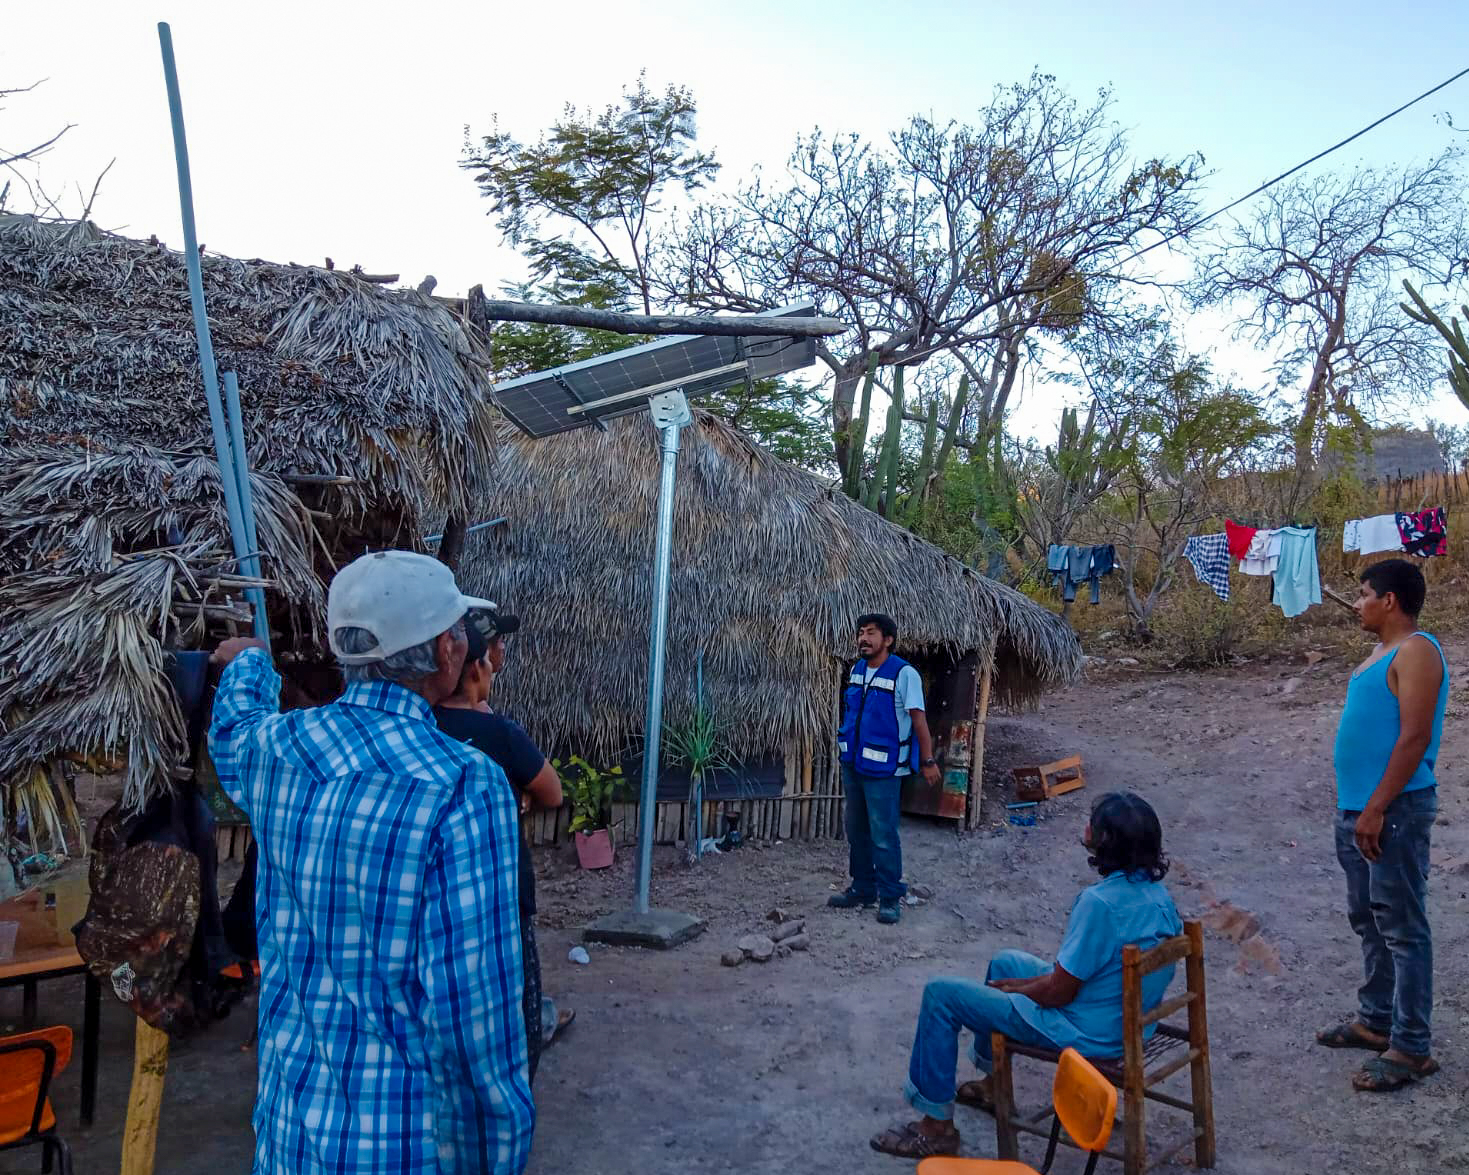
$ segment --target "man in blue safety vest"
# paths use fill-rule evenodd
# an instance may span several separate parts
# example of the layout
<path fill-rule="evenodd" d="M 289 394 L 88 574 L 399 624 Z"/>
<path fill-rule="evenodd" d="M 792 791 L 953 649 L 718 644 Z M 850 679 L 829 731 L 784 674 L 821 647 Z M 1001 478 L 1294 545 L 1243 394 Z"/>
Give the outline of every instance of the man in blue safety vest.
<path fill-rule="evenodd" d="M 904 892 L 899 830 L 901 778 L 918 769 L 931 785 L 941 780 L 926 719 L 922 683 L 917 670 L 893 653 L 898 631 L 893 618 L 875 612 L 858 618 L 856 644 L 860 659 L 853 666 L 844 692 L 845 706 L 837 741 L 846 803 L 845 829 L 849 845 L 851 881 L 846 891 L 828 898 L 828 904 L 841 910 L 878 904 L 878 921 L 887 924 L 899 922 Z"/>

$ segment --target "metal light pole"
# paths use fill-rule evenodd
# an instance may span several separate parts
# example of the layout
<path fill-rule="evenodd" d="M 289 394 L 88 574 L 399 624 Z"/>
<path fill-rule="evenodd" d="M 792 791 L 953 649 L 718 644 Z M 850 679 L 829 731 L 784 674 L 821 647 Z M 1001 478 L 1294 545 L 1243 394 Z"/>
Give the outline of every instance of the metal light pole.
<path fill-rule="evenodd" d="M 586 927 L 587 940 L 669 949 L 703 931 L 703 920 L 681 912 L 649 908 L 661 741 L 677 465 L 682 429 L 692 423 L 692 413 L 683 391 L 677 389 L 654 394 L 648 401 L 650 416 L 660 435 L 661 469 L 653 566 L 648 682 L 634 908 L 609 915 Z"/>
<path fill-rule="evenodd" d="M 659 768 L 671 569 L 671 557 L 677 465 L 682 429 L 693 420 L 684 392 L 677 390 L 657 395 L 649 400 L 649 412 L 660 433 L 662 456 L 653 573 L 648 689 L 645 726 L 644 765 L 640 809 L 635 912 L 645 916 L 649 911 L 652 853 Z"/>

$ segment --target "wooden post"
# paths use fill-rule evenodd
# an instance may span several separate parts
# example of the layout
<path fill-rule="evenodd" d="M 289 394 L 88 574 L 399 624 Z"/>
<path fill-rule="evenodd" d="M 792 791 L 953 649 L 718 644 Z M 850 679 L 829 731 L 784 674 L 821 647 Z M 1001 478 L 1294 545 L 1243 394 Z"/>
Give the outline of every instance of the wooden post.
<path fill-rule="evenodd" d="M 169 1052 L 169 1039 L 166 1033 L 154 1028 L 140 1018 L 136 1022 L 134 1066 L 122 1148 L 121 1175 L 152 1175 L 160 1112 Z"/>
<path fill-rule="evenodd" d="M 1130 944 L 1123 947 L 1123 952 L 1124 1134 L 1124 1175 L 1142 1175 L 1145 1169 L 1146 1137 L 1144 1113 L 1144 1067 L 1141 995 L 1140 951 L 1136 945 Z"/>
<path fill-rule="evenodd" d="M 991 695 L 996 642 L 992 641 L 979 683 L 971 758 L 969 803 L 966 813 L 966 827 L 971 831 L 981 828 L 983 815 L 983 777 L 986 737 L 987 716 Z"/>
<path fill-rule="evenodd" d="M 810 797 L 814 789 L 813 768 L 814 770 L 813 753 L 803 746 L 801 750 L 801 792 Z M 810 840 L 815 835 L 813 805 L 811 799 L 804 799 L 802 803 L 801 834 L 803 839 Z"/>
<path fill-rule="evenodd" d="M 1189 921 L 1184 926 L 1190 945 L 1190 952 L 1186 962 L 1186 987 L 1195 997 L 1189 1006 L 1188 1023 L 1190 1050 L 1197 1050 L 1198 1058 L 1191 1066 L 1192 1098 L 1195 1125 L 1197 1132 L 1195 1143 L 1195 1166 L 1201 1169 L 1213 1169 L 1216 1158 L 1216 1143 L 1209 1042 L 1205 1001 L 1205 978 L 1203 958 L 1203 928 L 1199 921 Z"/>
<path fill-rule="evenodd" d="M 992 1035 L 992 1068 L 996 1131 L 997 1154 L 1000 1159 L 1011 1162 L 1018 1160 L 1018 1134 L 1014 1124 L 1017 1113 L 1014 1099 L 1012 1065 L 1005 1036 L 995 1031 Z"/>

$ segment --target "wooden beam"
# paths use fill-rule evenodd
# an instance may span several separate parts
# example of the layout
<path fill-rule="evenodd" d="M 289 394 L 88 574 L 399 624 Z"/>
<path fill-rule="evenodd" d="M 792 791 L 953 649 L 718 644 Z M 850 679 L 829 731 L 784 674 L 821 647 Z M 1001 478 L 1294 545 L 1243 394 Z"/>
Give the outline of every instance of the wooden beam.
<path fill-rule="evenodd" d="M 437 558 L 452 570 L 456 572 L 464 549 L 467 531 L 466 519 L 461 515 L 454 514 L 449 516 L 437 550 Z"/>
<path fill-rule="evenodd" d="M 169 1036 L 138 1017 L 135 1030 L 134 1067 L 122 1145 L 121 1175 L 153 1175 L 156 1144 L 169 1052 Z"/>
<path fill-rule="evenodd" d="M 970 772 L 971 783 L 966 822 L 968 830 L 973 831 L 981 828 L 983 815 L 983 780 L 988 711 L 990 703 L 996 642 L 992 640 L 979 683 L 974 728 Z"/>
<path fill-rule="evenodd" d="M 593 329 L 625 334 L 672 334 L 738 336 L 817 337 L 841 335 L 850 329 L 844 322 L 827 317 L 709 316 L 640 315 L 581 307 L 486 299 L 476 294 L 472 299 L 442 298 L 437 300 L 469 313 L 472 321 L 535 323 Z"/>

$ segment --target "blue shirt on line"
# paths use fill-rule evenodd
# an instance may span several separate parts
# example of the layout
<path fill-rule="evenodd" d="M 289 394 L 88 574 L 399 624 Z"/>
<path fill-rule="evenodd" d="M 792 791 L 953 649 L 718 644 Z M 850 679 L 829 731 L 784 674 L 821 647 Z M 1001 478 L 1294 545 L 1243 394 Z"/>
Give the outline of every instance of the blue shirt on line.
<path fill-rule="evenodd" d="M 1334 746 L 1334 763 L 1339 811 L 1363 811 L 1385 774 L 1389 759 L 1401 733 L 1400 703 L 1388 684 L 1389 669 L 1400 649 L 1396 649 L 1351 676 Z M 1450 688 L 1449 670 L 1438 640 L 1429 633 L 1415 633 L 1431 642 L 1438 651 L 1443 670 L 1429 745 L 1403 792 L 1427 789 L 1436 786 L 1435 770 Z"/>
<path fill-rule="evenodd" d="M 1168 889 L 1160 882 L 1116 871 L 1081 892 L 1074 903 L 1056 964 L 1083 983 L 1075 999 L 1064 1007 L 1042 1008 L 1025 995 L 1011 994 L 1016 1011 L 1025 1021 L 1059 1047 L 1074 1047 L 1084 1055 L 1105 1058 L 1123 1054 L 1122 999 L 1123 995 L 1122 950 L 1131 943 L 1144 951 L 1182 932 L 1182 923 Z M 1142 978 L 1142 1005 L 1144 1013 L 1159 1004 L 1172 979 L 1175 966 L 1164 967 Z M 1151 1036 L 1157 1025 L 1149 1025 L 1144 1037 Z"/>
<path fill-rule="evenodd" d="M 279 680 L 266 653 L 249 649 L 226 668 L 214 704 L 209 747 L 223 786 L 249 817 L 261 852 L 257 907 L 261 976 L 255 1175 L 520 1175 L 528 1159 L 534 1122 L 522 1008 L 522 965 L 517 903 L 518 834 L 515 798 L 501 770 L 482 754 L 438 731 L 426 700 L 387 682 L 351 686 L 337 703 L 278 714 Z"/>

